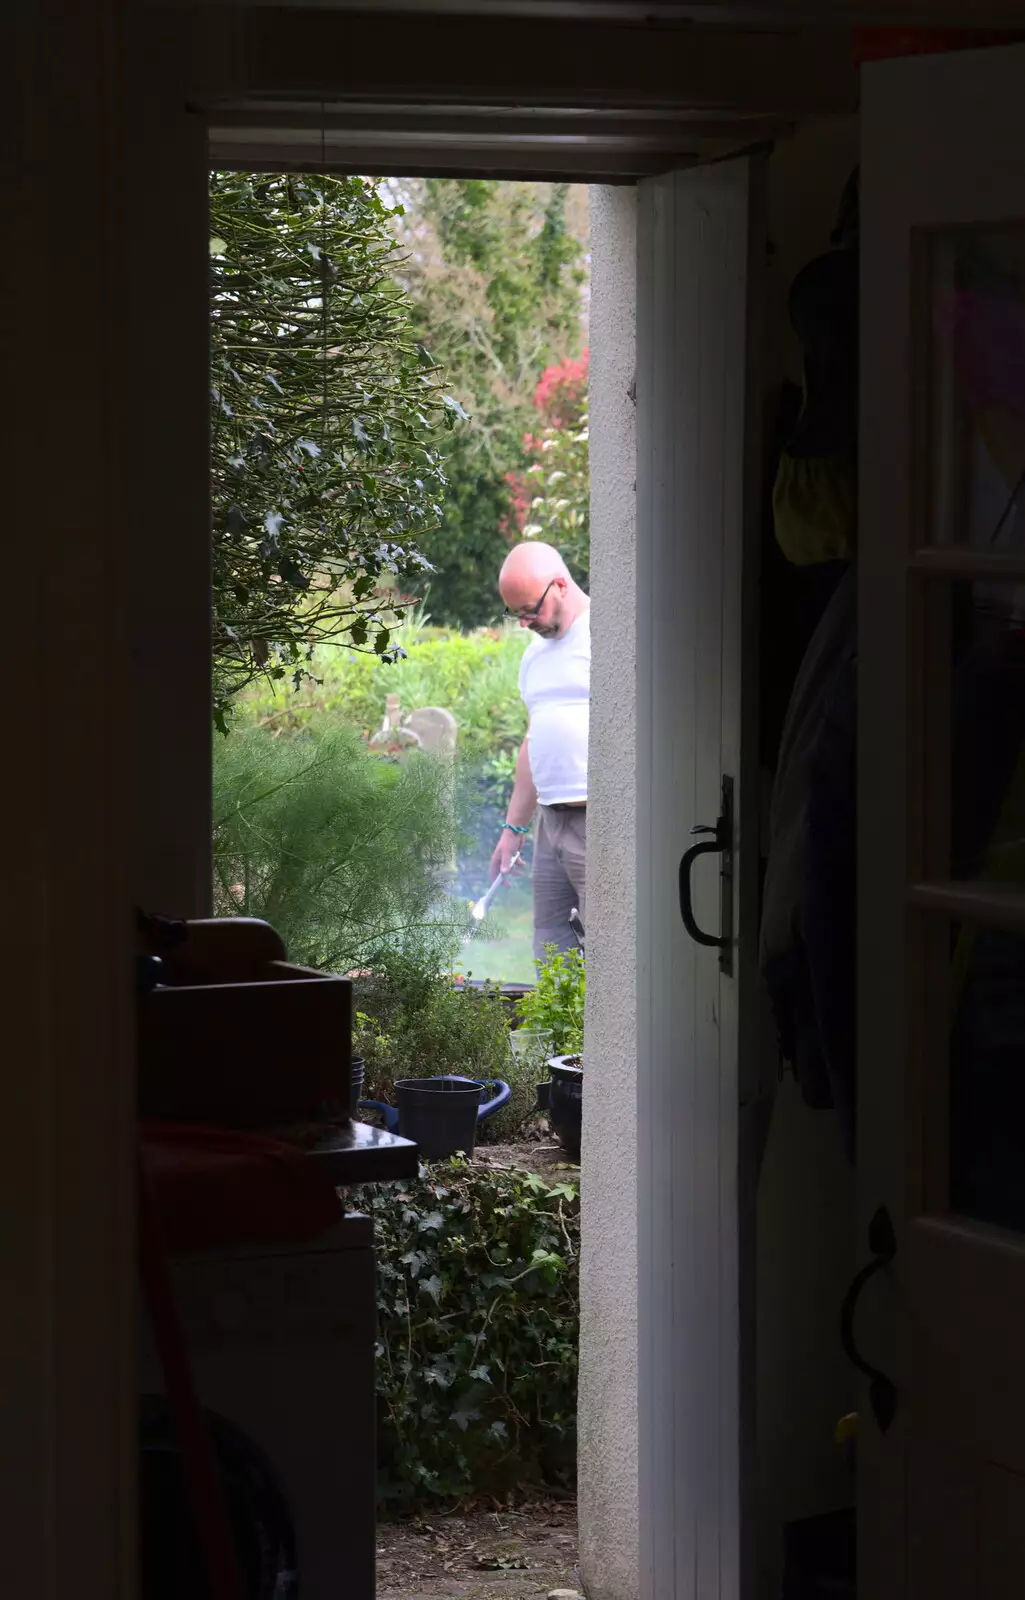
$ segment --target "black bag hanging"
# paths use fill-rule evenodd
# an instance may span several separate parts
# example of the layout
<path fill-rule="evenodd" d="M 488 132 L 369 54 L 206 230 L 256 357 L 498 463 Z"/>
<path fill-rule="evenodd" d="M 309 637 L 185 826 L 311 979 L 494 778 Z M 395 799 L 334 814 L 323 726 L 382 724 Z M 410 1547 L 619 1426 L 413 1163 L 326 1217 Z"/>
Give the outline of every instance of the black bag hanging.
<path fill-rule="evenodd" d="M 856 171 L 845 186 L 829 252 L 812 260 L 798 274 L 789 290 L 789 315 L 803 352 L 803 404 L 780 459 L 773 494 L 776 537 L 787 559 L 799 566 L 852 559 L 856 543 L 856 478 L 858 407 L 858 180 Z"/>

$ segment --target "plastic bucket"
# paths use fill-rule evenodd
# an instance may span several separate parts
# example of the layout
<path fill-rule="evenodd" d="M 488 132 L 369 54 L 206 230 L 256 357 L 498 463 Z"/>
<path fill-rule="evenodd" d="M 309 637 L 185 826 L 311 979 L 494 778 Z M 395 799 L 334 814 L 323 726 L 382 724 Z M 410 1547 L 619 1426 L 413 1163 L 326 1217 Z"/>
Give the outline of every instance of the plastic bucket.
<path fill-rule="evenodd" d="M 350 1074 L 348 1104 L 348 1115 L 350 1120 L 355 1120 L 364 1085 L 365 1069 L 364 1057 L 358 1054 L 352 1056 Z"/>
<path fill-rule="evenodd" d="M 426 1161 L 444 1159 L 460 1151 L 470 1156 L 475 1148 L 477 1126 L 485 1082 L 456 1077 L 437 1077 L 429 1079 L 399 1080 L 394 1086 L 399 1118 L 399 1134 L 419 1144 L 421 1157 Z"/>
<path fill-rule="evenodd" d="M 552 1036 L 550 1032 L 524 1029 L 513 1029 L 509 1035 L 510 1046 L 513 1056 L 519 1059 L 524 1058 L 533 1062 L 540 1067 L 549 1057 L 551 1048 Z"/>

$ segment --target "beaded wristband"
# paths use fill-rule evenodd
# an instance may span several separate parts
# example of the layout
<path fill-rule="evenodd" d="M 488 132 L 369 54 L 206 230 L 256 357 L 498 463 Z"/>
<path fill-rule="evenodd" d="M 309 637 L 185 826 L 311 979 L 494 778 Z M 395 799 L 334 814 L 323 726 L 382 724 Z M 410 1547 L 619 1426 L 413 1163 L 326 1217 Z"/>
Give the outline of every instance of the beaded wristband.
<path fill-rule="evenodd" d="M 525 835 L 529 833 L 529 827 L 522 827 L 506 822 L 500 831 L 509 830 L 520 836 Z"/>

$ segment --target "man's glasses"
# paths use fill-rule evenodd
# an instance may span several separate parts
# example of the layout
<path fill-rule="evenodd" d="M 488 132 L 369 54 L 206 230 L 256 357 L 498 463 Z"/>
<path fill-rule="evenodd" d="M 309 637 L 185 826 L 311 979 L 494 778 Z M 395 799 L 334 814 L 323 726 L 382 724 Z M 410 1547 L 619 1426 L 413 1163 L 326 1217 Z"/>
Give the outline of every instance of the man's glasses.
<path fill-rule="evenodd" d="M 556 580 L 552 579 L 549 583 L 535 606 L 517 610 L 505 607 L 505 613 L 507 617 L 523 621 L 536 619 L 539 615 L 548 593 Z"/>

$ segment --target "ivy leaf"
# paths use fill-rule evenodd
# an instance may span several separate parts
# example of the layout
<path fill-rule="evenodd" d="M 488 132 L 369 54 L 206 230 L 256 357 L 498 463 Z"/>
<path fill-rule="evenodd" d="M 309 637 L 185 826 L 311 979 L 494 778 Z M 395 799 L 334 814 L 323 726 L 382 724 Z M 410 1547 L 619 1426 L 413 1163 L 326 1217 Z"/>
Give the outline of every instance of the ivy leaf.
<path fill-rule="evenodd" d="M 432 1274 L 429 1278 L 425 1279 L 420 1285 L 421 1291 L 429 1294 L 436 1304 L 440 1301 L 441 1293 L 443 1286 L 443 1280 L 436 1274 Z"/>

